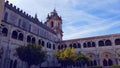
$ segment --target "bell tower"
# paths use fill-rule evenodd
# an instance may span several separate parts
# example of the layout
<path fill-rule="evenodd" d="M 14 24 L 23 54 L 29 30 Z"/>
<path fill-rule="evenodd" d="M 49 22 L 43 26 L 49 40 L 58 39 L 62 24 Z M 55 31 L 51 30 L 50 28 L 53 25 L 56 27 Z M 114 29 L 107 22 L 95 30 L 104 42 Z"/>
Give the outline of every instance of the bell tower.
<path fill-rule="evenodd" d="M 0 0 L 0 23 L 1 25 L 1 21 L 3 13 L 5 0 Z"/>
<path fill-rule="evenodd" d="M 57 35 L 60 41 L 61 40 L 62 40 L 63 33 L 62 28 L 62 20 L 60 16 L 58 16 L 57 11 L 55 9 L 49 14 L 48 15 L 46 19 L 48 20 L 44 23 L 48 26 L 48 27 L 55 31 L 55 32 Z"/>

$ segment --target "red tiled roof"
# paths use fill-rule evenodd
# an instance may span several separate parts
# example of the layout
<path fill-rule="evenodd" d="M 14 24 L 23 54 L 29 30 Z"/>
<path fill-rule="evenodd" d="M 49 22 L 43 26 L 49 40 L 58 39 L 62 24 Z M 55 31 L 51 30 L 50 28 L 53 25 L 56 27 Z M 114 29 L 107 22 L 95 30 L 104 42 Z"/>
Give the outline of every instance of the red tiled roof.
<path fill-rule="evenodd" d="M 107 35 L 97 36 L 84 38 L 80 38 L 67 40 L 63 40 L 62 42 L 70 42 L 82 40 L 89 40 L 94 39 L 107 38 L 112 37 L 116 37 L 120 36 L 120 32 L 119 34 L 113 34 Z"/>

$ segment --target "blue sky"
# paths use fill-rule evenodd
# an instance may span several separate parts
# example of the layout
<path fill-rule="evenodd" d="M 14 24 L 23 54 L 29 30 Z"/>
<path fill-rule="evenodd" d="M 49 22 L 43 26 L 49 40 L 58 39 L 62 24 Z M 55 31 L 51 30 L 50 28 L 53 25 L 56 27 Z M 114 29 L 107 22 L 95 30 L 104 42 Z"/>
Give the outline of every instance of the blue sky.
<path fill-rule="evenodd" d="M 63 28 L 64 34 L 63 38 L 64 40 L 69 39 L 81 38 L 86 37 L 96 36 L 110 34 L 120 33 L 120 0 L 8 0 L 12 3 L 15 4 L 15 5 L 23 10 L 33 16 L 34 16 L 36 12 L 40 21 L 45 21 L 47 14 L 51 12 L 55 8 L 60 16 L 62 17 L 63 21 Z"/>

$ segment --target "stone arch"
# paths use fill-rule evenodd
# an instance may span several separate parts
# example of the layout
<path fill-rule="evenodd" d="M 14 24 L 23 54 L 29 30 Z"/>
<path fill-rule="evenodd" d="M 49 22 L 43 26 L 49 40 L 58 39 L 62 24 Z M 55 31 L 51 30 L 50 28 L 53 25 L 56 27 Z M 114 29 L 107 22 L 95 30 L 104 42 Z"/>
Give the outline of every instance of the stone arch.
<path fill-rule="evenodd" d="M 81 48 L 81 44 L 79 42 L 77 47 L 80 48 Z"/>
<path fill-rule="evenodd" d="M 76 48 L 77 48 L 77 44 L 75 43 L 73 43 L 73 47 Z"/>
<path fill-rule="evenodd" d="M 111 46 L 112 44 L 111 40 L 106 40 L 105 42 L 105 46 Z"/>
<path fill-rule="evenodd" d="M 86 48 L 87 46 L 87 44 L 85 43 L 83 43 L 83 47 Z"/>
<path fill-rule="evenodd" d="M 8 30 L 5 26 L 2 30 L 2 34 L 3 36 L 7 36 L 8 32 Z"/>
<path fill-rule="evenodd" d="M 34 45 L 36 41 L 35 37 L 33 37 L 31 42 L 32 42 Z"/>
<path fill-rule="evenodd" d="M 12 33 L 12 38 L 17 39 L 18 35 L 18 32 L 14 30 Z"/>
<path fill-rule="evenodd" d="M 114 61 L 113 60 L 113 54 L 110 52 L 104 52 L 102 53 L 101 54 L 101 62 L 103 66 L 112 66 Z"/>
<path fill-rule="evenodd" d="M 39 46 L 40 44 L 41 46 L 41 42 L 42 42 L 40 38 L 38 41 Z"/>
<path fill-rule="evenodd" d="M 98 40 L 98 45 L 101 46 L 105 46 L 104 42 L 105 41 L 101 40 L 99 42 Z"/>
<path fill-rule="evenodd" d="M 19 40 L 23 41 L 24 37 L 23 33 L 19 33 L 18 37 L 18 41 Z"/>
<path fill-rule="evenodd" d="M 92 53 L 88 53 L 86 54 L 90 59 L 88 63 L 87 61 L 87 66 L 97 66 L 96 54 L 95 56 L 95 54 L 91 52 Z"/>
<path fill-rule="evenodd" d="M 115 39 L 115 45 L 120 45 L 120 38 L 116 38 L 118 39 Z"/>
<path fill-rule="evenodd" d="M 30 43 L 31 41 L 31 36 L 28 35 L 27 38 L 27 42 Z"/>

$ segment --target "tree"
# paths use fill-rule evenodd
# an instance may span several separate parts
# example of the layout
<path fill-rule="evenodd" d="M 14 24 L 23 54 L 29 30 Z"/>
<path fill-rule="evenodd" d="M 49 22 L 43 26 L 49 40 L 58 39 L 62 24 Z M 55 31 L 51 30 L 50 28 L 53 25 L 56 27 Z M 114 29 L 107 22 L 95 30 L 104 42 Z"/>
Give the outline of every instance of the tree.
<path fill-rule="evenodd" d="M 90 59 L 88 59 L 90 58 L 86 56 L 80 52 L 77 54 L 77 60 L 75 61 L 80 62 L 78 63 L 82 65 L 80 66 L 85 66 L 83 65 L 87 64 L 87 61 L 88 63 Z"/>
<path fill-rule="evenodd" d="M 72 66 L 72 64 L 76 61 L 77 57 L 74 51 L 74 48 L 64 48 L 61 50 L 56 50 L 55 53 L 56 58 L 57 56 L 58 62 L 60 62 L 62 66 Z"/>
<path fill-rule="evenodd" d="M 16 49 L 17 54 L 19 59 L 28 63 L 28 68 L 30 68 L 31 65 L 40 65 L 38 64 L 42 65 L 40 64 L 45 61 L 46 57 L 46 52 L 41 49 L 43 48 L 39 45 L 33 44 L 35 45 L 31 44 L 26 45 L 28 46 L 21 46 Z"/>

